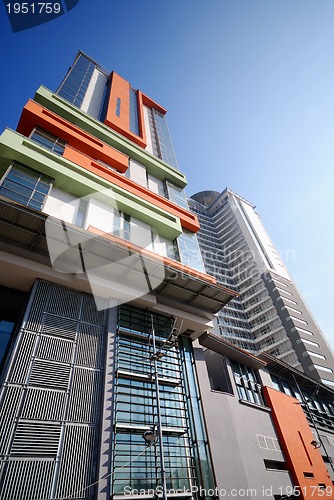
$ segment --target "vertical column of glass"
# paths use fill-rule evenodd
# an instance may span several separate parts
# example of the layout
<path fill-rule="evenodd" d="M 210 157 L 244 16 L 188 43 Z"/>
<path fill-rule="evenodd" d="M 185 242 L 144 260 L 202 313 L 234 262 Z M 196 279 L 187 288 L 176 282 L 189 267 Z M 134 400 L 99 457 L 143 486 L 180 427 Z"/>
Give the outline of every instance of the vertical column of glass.
<path fill-rule="evenodd" d="M 81 53 L 66 76 L 58 90 L 57 94 L 65 99 L 76 107 L 80 108 L 95 68 L 95 64 Z"/>
<path fill-rule="evenodd" d="M 152 497 L 157 493 L 162 496 L 161 470 L 159 456 L 159 442 L 147 448 L 142 434 L 157 424 L 156 395 L 153 373 L 151 327 L 153 317 L 157 351 L 159 355 L 158 364 L 160 406 L 167 494 L 174 493 L 182 495 L 188 491 L 190 497 L 192 486 L 197 485 L 192 445 L 193 440 L 189 427 L 190 419 L 188 413 L 183 373 L 179 348 L 167 342 L 172 326 L 172 318 L 136 308 L 127 304 L 120 307 L 119 322 L 117 338 L 117 368 L 115 380 L 115 401 L 113 455 L 112 495 L 120 495 L 144 493 Z"/>
<path fill-rule="evenodd" d="M 205 427 L 198 386 L 195 363 L 193 352 L 192 344 L 191 340 L 181 336 L 180 341 L 180 350 L 185 386 L 185 391 L 187 395 L 187 406 L 189 417 L 191 441 L 191 446 L 193 451 L 195 468 L 195 473 L 197 478 L 197 482 L 203 489 L 202 497 L 209 498 L 215 497 L 215 481 L 212 464 Z"/>
<path fill-rule="evenodd" d="M 138 110 L 137 93 L 134 89 L 130 88 L 130 131 L 134 133 L 139 136 L 140 134 L 139 125 L 138 114 Z"/>

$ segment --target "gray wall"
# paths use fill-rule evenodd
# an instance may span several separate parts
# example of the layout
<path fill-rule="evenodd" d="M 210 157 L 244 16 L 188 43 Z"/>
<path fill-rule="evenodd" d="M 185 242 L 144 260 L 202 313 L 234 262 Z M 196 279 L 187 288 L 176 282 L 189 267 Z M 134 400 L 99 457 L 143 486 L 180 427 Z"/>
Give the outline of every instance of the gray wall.
<path fill-rule="evenodd" d="M 270 409 L 249 403 L 240 403 L 233 380 L 232 385 L 235 394 L 211 390 L 203 348 L 194 348 L 201 394 L 209 440 L 218 489 L 224 489 L 232 496 L 235 490 L 239 490 L 239 497 L 264 499 L 273 498 L 273 494 L 279 494 L 292 484 L 289 473 L 285 471 L 272 471 L 266 470 L 263 460 L 285 461 L 281 450 L 260 448 L 257 435 L 276 439 L 277 437 L 271 418 Z M 221 364 L 225 363 L 228 371 L 232 376 L 231 369 L 227 361 L 217 354 L 221 359 Z M 215 359 L 214 373 L 216 378 L 219 361 Z M 224 377 L 226 372 L 222 367 L 220 376 Z M 257 490 L 252 492 L 245 492 L 246 489 Z"/>

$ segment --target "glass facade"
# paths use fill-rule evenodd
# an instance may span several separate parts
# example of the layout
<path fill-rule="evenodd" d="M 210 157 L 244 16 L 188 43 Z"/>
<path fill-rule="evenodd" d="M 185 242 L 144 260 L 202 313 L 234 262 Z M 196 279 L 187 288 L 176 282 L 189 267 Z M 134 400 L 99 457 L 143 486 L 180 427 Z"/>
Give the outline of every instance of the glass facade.
<path fill-rule="evenodd" d="M 81 106 L 88 87 L 96 65 L 88 58 L 81 53 L 68 73 L 60 87 L 57 91 L 58 95 L 62 97 L 75 106 L 79 108 Z"/>
<path fill-rule="evenodd" d="M 22 292 L 4 287 L 0 287 L 0 369 L 2 368 L 8 351 L 11 339 L 23 309 L 26 298 L 26 294 Z"/>
<path fill-rule="evenodd" d="M 256 404 L 264 405 L 261 392 L 261 385 L 258 381 L 257 375 L 255 371 L 251 368 L 245 365 L 234 362 L 233 361 L 232 366 L 234 378 L 236 384 L 238 395 L 240 399 L 249 401 Z"/>
<path fill-rule="evenodd" d="M 161 476 L 160 450 L 161 444 L 164 460 L 167 490 L 181 490 L 180 496 L 186 492 L 190 492 L 193 485 L 214 484 L 212 476 L 201 412 L 192 356 L 191 343 L 184 339 L 179 340 L 178 345 L 172 345 L 167 340 L 173 328 L 173 318 L 153 313 L 126 304 L 120 307 L 116 354 L 116 382 L 114 408 L 115 429 L 113 447 L 113 469 L 112 494 L 123 495 L 135 490 L 145 490 L 149 496 L 154 497 L 157 488 L 162 487 Z M 144 432 L 158 425 L 158 396 L 160 400 L 163 441 L 147 447 L 142 436 Z M 152 332 L 154 328 L 157 349 L 162 355 L 158 362 L 158 392 L 155 383 L 154 376 Z"/>
<path fill-rule="evenodd" d="M 113 233 L 114 235 L 119 237 L 128 241 L 130 240 L 131 221 L 131 217 L 129 215 L 115 209 L 114 214 L 114 224 Z"/>
<path fill-rule="evenodd" d="M 66 142 L 41 129 L 36 128 L 30 137 L 30 139 L 44 147 L 50 150 L 59 155 L 63 155 L 66 144 Z"/>
<path fill-rule="evenodd" d="M 20 164 L 15 163 L 4 176 L 0 186 L 0 194 L 22 204 L 41 211 L 47 195 L 48 195 L 53 179 L 47 176 Z"/>
<path fill-rule="evenodd" d="M 254 252 L 250 248 L 239 221 L 238 215 L 239 205 L 233 203 L 233 199 L 223 193 L 207 192 L 207 200 L 203 194 L 199 201 L 195 196 L 189 200 L 190 209 L 198 216 L 201 228 L 197 235 L 207 273 L 215 277 L 218 282 L 239 293 L 234 299 L 218 312 L 217 325 L 216 331 L 233 344 L 256 355 L 263 351 L 267 352 L 300 369 L 301 365 L 289 339 L 280 317 L 276 310 L 254 256 Z"/>
<path fill-rule="evenodd" d="M 178 237 L 176 241 L 178 253 L 177 259 L 183 264 L 204 273 L 206 272 L 204 266 L 196 234 L 186 230 L 184 230 L 182 234 Z"/>
<path fill-rule="evenodd" d="M 189 210 L 189 208 L 187 200 L 185 193 L 183 189 L 178 187 L 167 181 L 166 180 L 165 185 L 166 197 L 178 205 L 188 210 Z"/>
<path fill-rule="evenodd" d="M 174 150 L 165 117 L 155 109 L 152 109 L 152 115 L 156 138 L 158 143 L 155 145 L 157 149 L 154 153 L 164 161 L 178 170 L 178 166 Z"/>
<path fill-rule="evenodd" d="M 134 134 L 139 135 L 140 133 L 139 129 L 138 112 L 137 92 L 134 89 L 130 88 L 130 129 Z"/>

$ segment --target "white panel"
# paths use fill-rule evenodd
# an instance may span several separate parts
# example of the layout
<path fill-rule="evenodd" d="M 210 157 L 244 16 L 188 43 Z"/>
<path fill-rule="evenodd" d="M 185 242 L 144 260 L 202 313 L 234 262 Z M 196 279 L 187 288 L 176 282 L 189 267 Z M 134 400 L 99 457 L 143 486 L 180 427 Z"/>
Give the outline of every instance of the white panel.
<path fill-rule="evenodd" d="M 130 159 L 130 179 L 135 182 L 145 187 L 147 187 L 146 169 L 144 166 L 132 159 Z"/>
<path fill-rule="evenodd" d="M 163 181 L 152 176 L 153 175 L 148 174 L 148 186 L 149 190 L 153 192 L 162 196 L 164 196 L 164 188 Z"/>
<path fill-rule="evenodd" d="M 150 110 L 145 106 L 143 106 L 144 114 L 144 122 L 145 126 L 146 136 L 147 145 L 146 150 L 152 154 L 154 154 L 153 150 L 152 137 L 150 122 L 149 116 Z"/>
<path fill-rule="evenodd" d="M 131 219 L 131 223 L 130 238 L 131 242 L 143 248 L 150 248 L 151 244 L 151 227 L 147 224 L 132 217 Z"/>
<path fill-rule="evenodd" d="M 114 215 L 113 208 L 95 199 L 91 199 L 89 205 L 87 213 L 85 227 L 92 226 L 103 231 L 107 233 L 112 233 L 113 229 Z"/>
<path fill-rule="evenodd" d="M 99 115 L 104 91 L 108 78 L 95 68 L 80 109 L 86 112 L 91 116 L 98 119 Z"/>
<path fill-rule="evenodd" d="M 166 256 L 170 258 L 175 259 L 174 247 L 173 242 L 165 238 L 160 235 L 156 235 L 154 239 L 154 251 L 159 254 L 163 256 Z"/>
<path fill-rule="evenodd" d="M 66 222 L 73 223 L 75 214 L 78 208 L 79 204 L 79 199 L 74 196 L 70 194 L 53 187 L 48 197 L 44 207 L 43 212 L 58 218 Z"/>

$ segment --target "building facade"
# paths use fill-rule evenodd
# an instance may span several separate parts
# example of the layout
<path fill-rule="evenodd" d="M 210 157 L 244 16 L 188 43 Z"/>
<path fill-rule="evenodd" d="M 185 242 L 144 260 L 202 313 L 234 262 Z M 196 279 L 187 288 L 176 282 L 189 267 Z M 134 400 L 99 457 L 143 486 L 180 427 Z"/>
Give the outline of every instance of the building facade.
<path fill-rule="evenodd" d="M 215 331 L 235 344 L 255 354 L 266 352 L 303 371 L 315 379 L 331 386 L 334 384 L 334 360 L 332 351 L 325 339 L 289 275 L 280 255 L 271 242 L 253 205 L 229 189 L 225 189 L 222 193 L 211 191 L 200 192 L 189 199 L 189 204 L 193 212 L 199 217 L 201 228 L 198 237 L 207 272 L 223 283 L 237 291 L 240 295 L 219 312 Z"/>
<path fill-rule="evenodd" d="M 288 498 L 299 488 L 304 498 L 311 498 L 311 486 L 331 499 L 334 407 L 332 389 L 267 354 L 256 357 L 213 334 L 215 317 L 238 293 L 204 268 L 197 240 L 199 218 L 190 211 L 183 191 L 187 179 L 178 169 L 165 118 L 166 110 L 114 72 L 109 72 L 80 51 L 57 92 L 41 87 L 23 109 L 16 132 L 7 128 L 0 136 L 0 356 L 1 367 L 0 418 L 0 498 L 4 500 L 83 499 L 215 498 L 227 496 L 244 497 L 246 488 L 256 490 L 256 498 Z M 294 426 L 287 426 L 284 416 L 295 408 Z M 308 457 L 308 462 L 296 460 L 294 449 Z"/>

